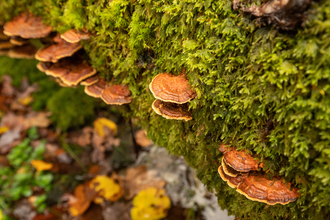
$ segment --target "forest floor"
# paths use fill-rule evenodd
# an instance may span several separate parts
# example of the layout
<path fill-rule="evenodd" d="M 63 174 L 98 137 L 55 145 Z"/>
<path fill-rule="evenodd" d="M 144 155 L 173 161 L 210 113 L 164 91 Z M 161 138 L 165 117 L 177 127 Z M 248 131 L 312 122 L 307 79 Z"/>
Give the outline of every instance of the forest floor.
<path fill-rule="evenodd" d="M 58 130 L 49 119 L 53 113 L 45 111 L 34 111 L 30 105 L 34 101 L 32 94 L 38 90 L 38 85 L 29 83 L 28 78 L 23 78 L 20 87 L 13 87 L 11 78 L 5 74 L 2 78 L 0 88 L 0 219 L 39 220 L 71 219 L 82 220 L 129 220 L 158 219 L 181 220 L 224 220 L 235 219 L 219 208 L 216 196 L 208 191 L 196 177 L 193 169 L 187 166 L 183 158 L 169 155 L 165 149 L 157 146 L 147 139 L 145 132 L 134 124 L 134 120 L 128 121 L 117 114 L 110 115 L 105 112 L 100 111 L 93 123 L 65 132 Z"/>

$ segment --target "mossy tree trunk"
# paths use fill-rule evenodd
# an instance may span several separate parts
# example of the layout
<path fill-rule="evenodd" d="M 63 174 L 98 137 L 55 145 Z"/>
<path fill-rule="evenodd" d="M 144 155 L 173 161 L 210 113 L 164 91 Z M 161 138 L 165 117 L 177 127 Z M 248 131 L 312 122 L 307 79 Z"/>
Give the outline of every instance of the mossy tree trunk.
<path fill-rule="evenodd" d="M 135 1 L 121 0 L 3 0 L 0 4 L 0 20 L 7 21 L 17 14 L 27 9 L 34 13 L 43 17 L 45 22 L 53 26 L 56 31 L 63 32 L 72 28 L 80 29 L 85 27 L 94 33 L 91 40 L 83 43 L 92 64 L 102 75 L 119 83 L 128 84 L 134 97 L 133 101 L 123 112 L 125 116 L 135 118 L 148 132 L 148 136 L 158 144 L 167 148 L 171 153 L 184 156 L 191 166 L 197 169 L 199 178 L 210 188 L 218 192 L 219 203 L 222 208 L 228 209 L 229 213 L 245 219 L 329 219 L 330 205 L 330 33 L 330 0 L 324 0 L 314 3 L 308 11 L 308 16 L 303 26 L 291 31 L 278 30 L 271 26 L 256 26 L 254 18 L 237 11 L 232 10 L 231 1 L 190 0 L 139 0 Z M 280 205 L 271 206 L 248 200 L 222 181 L 217 172 L 222 156 L 218 149 L 221 142 L 247 150 L 265 160 L 264 169 L 270 175 L 280 176 L 297 186 L 301 195 L 297 201 L 284 206 Z M 178 74 L 185 69 L 190 83 L 199 96 L 188 104 L 193 111 L 193 120 L 186 122 L 165 119 L 153 112 L 151 105 L 154 100 L 148 86 L 154 76 L 163 72 Z"/>

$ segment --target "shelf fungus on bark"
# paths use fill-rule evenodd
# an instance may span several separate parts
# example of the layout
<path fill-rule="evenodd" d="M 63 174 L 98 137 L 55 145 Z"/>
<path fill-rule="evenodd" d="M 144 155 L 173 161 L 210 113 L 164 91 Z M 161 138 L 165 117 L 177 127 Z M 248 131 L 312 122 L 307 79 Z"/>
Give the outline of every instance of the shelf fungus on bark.
<path fill-rule="evenodd" d="M 23 59 L 34 59 L 35 55 L 36 51 L 37 53 L 37 48 L 29 44 L 26 44 L 22 46 L 17 46 L 9 50 L 8 55 L 10 58 Z"/>
<path fill-rule="evenodd" d="M 106 88 L 107 83 L 105 79 L 103 78 L 101 78 L 98 82 L 94 84 L 89 86 L 85 86 L 85 88 L 84 90 L 87 95 L 97 98 L 100 98 L 103 90 Z"/>
<path fill-rule="evenodd" d="M 224 153 L 223 160 L 226 164 L 235 170 L 239 172 L 244 172 L 255 171 L 263 167 L 262 163 L 259 163 L 259 160 L 254 158 L 250 155 L 247 155 L 245 150 L 239 151 L 232 147 L 227 150 L 224 146 L 226 145 L 221 144 L 219 150 Z"/>
<path fill-rule="evenodd" d="M 196 95 L 195 91 L 191 89 L 187 79 L 185 79 L 185 75 L 183 73 L 177 76 L 167 73 L 161 73 L 156 76 L 152 81 L 149 86 L 149 87 L 155 98 L 161 100 L 165 102 L 170 102 L 174 103 L 181 104 L 188 102 L 192 99 L 196 97 Z"/>
<path fill-rule="evenodd" d="M 69 86 L 74 86 L 78 85 L 81 81 L 96 74 L 96 70 L 91 67 L 86 61 L 79 56 L 75 56 L 73 57 L 61 59 L 57 63 L 53 63 L 49 62 L 45 63 L 42 62 L 37 65 L 38 69 L 44 72 L 48 75 L 59 78 L 66 84 Z"/>
<path fill-rule="evenodd" d="M 269 180 L 263 175 L 250 175 L 243 180 L 237 187 L 237 191 L 251 200 L 266 203 L 270 205 L 280 204 L 285 205 L 296 200 L 300 195 L 298 192 L 298 188 L 291 188 L 291 183 L 284 183 L 282 179 L 276 178 L 275 177 L 271 180 Z"/>
<path fill-rule="evenodd" d="M 10 38 L 10 42 L 13 44 L 18 46 L 22 46 L 29 43 L 29 39 L 25 39 L 18 36 L 13 36 Z"/>
<path fill-rule="evenodd" d="M 236 188 L 248 175 L 248 173 L 243 174 L 239 174 L 235 177 L 230 176 L 225 173 L 223 167 L 223 165 L 220 165 L 218 168 L 218 172 L 221 178 L 232 188 Z"/>
<path fill-rule="evenodd" d="M 227 164 L 226 163 L 224 160 L 224 156 L 222 159 L 222 166 L 223 170 L 228 176 L 233 177 L 237 177 L 238 175 L 243 173 L 244 172 L 240 172 L 231 167 Z"/>
<path fill-rule="evenodd" d="M 273 24 L 277 27 L 286 30 L 292 30 L 297 26 L 301 24 L 306 17 L 306 11 L 313 1 L 309 0 L 270 0 L 264 3 L 260 6 L 253 5 L 249 7 L 246 7 L 246 3 L 239 0 L 234 0 L 232 4 L 234 10 L 238 9 L 240 5 L 241 6 L 240 10 L 246 13 L 248 13 L 256 17 L 258 17 L 257 22 L 261 24 L 264 20 L 268 22 L 268 24 Z"/>
<path fill-rule="evenodd" d="M 22 13 L 11 21 L 7 22 L 4 26 L 4 33 L 8 36 L 19 36 L 26 39 L 33 38 L 42 38 L 47 36 L 51 33 L 52 29 L 53 28 L 42 23 L 42 18 L 40 17 L 36 17 L 31 13 Z"/>
<path fill-rule="evenodd" d="M 158 99 L 157 99 L 153 102 L 152 106 L 153 110 L 158 114 L 162 116 L 167 119 L 183 120 L 187 121 L 192 119 L 192 114 L 188 109 L 188 105 L 186 104 L 178 104 L 169 102 L 165 102 Z"/>
<path fill-rule="evenodd" d="M 61 38 L 60 35 L 56 35 L 58 36 L 55 36 L 53 40 L 54 40 L 55 44 L 50 45 L 40 48 L 36 54 L 35 58 L 40 61 L 47 62 L 51 62 L 55 63 L 56 62 L 60 59 L 65 57 L 69 57 L 71 56 L 82 47 L 80 43 L 70 43 Z"/>
<path fill-rule="evenodd" d="M 119 105 L 126 104 L 130 103 L 132 99 L 131 94 L 131 93 L 128 86 L 126 85 L 110 85 L 110 86 L 106 88 L 102 91 L 101 98 L 106 104 L 111 105 Z"/>
<path fill-rule="evenodd" d="M 89 77 L 86 79 L 80 82 L 80 85 L 85 86 L 90 86 L 98 82 L 100 79 L 98 75 L 94 75 L 94 76 Z"/>
<path fill-rule="evenodd" d="M 65 33 L 61 35 L 61 38 L 70 43 L 77 43 L 81 41 L 82 40 L 88 40 L 90 39 L 90 35 L 88 31 L 82 30 L 78 30 L 72 29 L 65 32 Z"/>

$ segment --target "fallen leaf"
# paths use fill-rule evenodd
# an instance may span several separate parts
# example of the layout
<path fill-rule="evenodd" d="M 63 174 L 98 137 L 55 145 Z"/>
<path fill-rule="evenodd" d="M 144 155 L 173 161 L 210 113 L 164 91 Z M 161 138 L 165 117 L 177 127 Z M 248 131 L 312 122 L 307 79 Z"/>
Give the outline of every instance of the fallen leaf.
<path fill-rule="evenodd" d="M 82 214 L 87 210 L 90 205 L 91 201 L 95 199 L 97 196 L 99 194 L 92 189 L 91 190 L 88 186 L 81 184 L 75 188 L 74 194 L 74 198 L 71 198 L 70 196 L 69 203 L 69 208 L 70 214 L 74 217 L 75 217 Z"/>
<path fill-rule="evenodd" d="M 136 143 L 142 147 L 147 147 L 151 145 L 153 143 L 147 138 L 146 131 L 142 130 L 140 130 L 135 133 L 135 137 Z"/>
<path fill-rule="evenodd" d="M 111 129 L 112 131 L 113 129 L 114 135 L 117 133 L 117 125 L 112 121 L 106 118 L 99 118 L 94 121 L 94 128 L 102 138 L 103 137 L 105 136 L 103 129 L 103 127 L 107 127 Z"/>
<path fill-rule="evenodd" d="M 7 75 L 3 75 L 2 78 L 2 87 L 1 94 L 5 96 L 10 97 L 14 95 L 15 94 L 15 90 L 13 86 L 12 85 L 12 79 L 11 77 Z"/>
<path fill-rule="evenodd" d="M 8 127 L 4 126 L 0 126 L 0 135 L 8 131 L 10 129 Z"/>
<path fill-rule="evenodd" d="M 0 146 L 3 147 L 7 145 L 9 145 L 15 141 L 15 140 L 20 138 L 20 131 L 18 130 L 11 130 L 7 132 L 2 134 L 0 137 Z"/>
<path fill-rule="evenodd" d="M 100 196 L 101 196 L 105 199 L 113 202 L 116 201 L 122 196 L 123 192 L 122 188 L 119 183 L 118 184 L 115 180 L 104 175 L 100 175 L 91 180 L 91 181 L 89 185 L 90 188 L 98 192 Z M 98 204 L 99 204 L 99 201 L 103 202 L 99 198 L 97 201 L 93 201 Z"/>
<path fill-rule="evenodd" d="M 157 220 L 166 217 L 171 206 L 171 202 L 169 198 L 166 194 L 164 189 L 160 190 L 156 188 L 151 187 L 151 188 L 146 189 L 139 192 L 135 198 L 134 196 L 133 203 L 134 207 L 131 210 L 131 214 L 132 220 Z"/>
<path fill-rule="evenodd" d="M 33 100 L 33 97 L 32 96 L 28 96 L 24 98 L 18 98 L 17 101 L 21 104 L 26 106 L 30 104 Z"/>
<path fill-rule="evenodd" d="M 47 163 L 41 160 L 32 160 L 31 163 L 32 166 L 39 172 L 46 170 L 51 170 L 53 168 L 53 164 L 51 163 Z"/>
<path fill-rule="evenodd" d="M 166 184 L 166 182 L 161 178 L 157 176 L 157 171 L 155 170 L 147 170 L 146 166 L 141 166 L 137 167 L 132 167 L 126 170 L 126 177 L 122 178 L 125 191 L 126 195 L 125 194 L 125 199 L 129 200 L 130 199 L 136 194 L 140 191 L 148 188 L 153 187 L 158 189 L 162 189 Z"/>
<path fill-rule="evenodd" d="M 130 210 L 132 205 L 131 202 L 126 203 L 117 201 L 117 202 L 112 205 L 105 208 L 102 213 L 104 220 L 131 220 L 130 213 L 127 211 Z"/>
<path fill-rule="evenodd" d="M 35 126 L 36 127 L 48 127 L 50 124 L 51 123 L 49 119 L 48 120 L 48 116 L 50 116 L 50 114 L 45 112 L 32 112 L 28 114 L 24 120 L 25 129 L 27 129 Z"/>

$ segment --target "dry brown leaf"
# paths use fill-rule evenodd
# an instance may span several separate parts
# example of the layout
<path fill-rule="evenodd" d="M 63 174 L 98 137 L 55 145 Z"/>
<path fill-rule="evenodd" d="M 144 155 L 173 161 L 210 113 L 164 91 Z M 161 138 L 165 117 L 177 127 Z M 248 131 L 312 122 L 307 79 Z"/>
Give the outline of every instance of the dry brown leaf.
<path fill-rule="evenodd" d="M 91 144 L 92 135 L 93 131 L 93 128 L 89 127 L 84 127 L 81 134 L 73 133 L 69 136 L 69 142 L 80 146 L 85 147 Z"/>
<path fill-rule="evenodd" d="M 130 199 L 140 191 L 144 189 L 146 189 L 150 187 L 154 187 L 158 189 L 162 189 L 166 184 L 164 180 L 157 176 L 157 171 L 153 170 L 147 170 L 146 166 L 140 166 L 136 167 L 132 167 L 126 170 L 126 176 L 122 178 L 123 184 L 125 190 L 126 196 L 125 194 L 125 199 L 129 200 Z"/>
<path fill-rule="evenodd" d="M 2 87 L 1 94 L 7 97 L 10 97 L 14 95 L 15 94 L 15 90 L 13 86 L 12 85 L 12 79 L 11 77 L 7 75 L 3 75 L 2 78 Z"/>
<path fill-rule="evenodd" d="M 106 207 L 103 211 L 102 213 L 104 220 L 131 220 L 130 214 L 129 210 L 130 210 L 132 206 L 131 202 L 126 203 L 120 202 L 119 201 L 110 206 Z"/>
<path fill-rule="evenodd" d="M 153 143 L 147 138 L 146 131 L 142 130 L 140 130 L 135 133 L 135 139 L 136 143 L 142 147 L 147 147 L 151 145 Z"/>
<path fill-rule="evenodd" d="M 48 127 L 50 124 L 51 123 L 49 119 L 48 120 L 48 116 L 50 116 L 50 113 L 44 112 L 32 112 L 28 114 L 25 119 L 24 122 L 25 129 L 27 129 L 35 126 L 38 127 Z"/>

